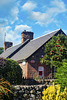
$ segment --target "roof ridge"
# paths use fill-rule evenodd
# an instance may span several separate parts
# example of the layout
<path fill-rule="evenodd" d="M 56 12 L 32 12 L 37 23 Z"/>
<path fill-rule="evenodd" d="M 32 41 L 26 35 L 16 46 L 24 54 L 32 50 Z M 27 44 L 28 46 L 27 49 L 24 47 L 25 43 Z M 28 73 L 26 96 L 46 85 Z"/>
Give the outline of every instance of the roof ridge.
<path fill-rule="evenodd" d="M 42 37 L 50 34 L 56 31 L 62 30 L 61 29 L 60 27 L 59 29 L 46 34 L 39 37 L 32 40 L 31 41 L 38 39 Z"/>

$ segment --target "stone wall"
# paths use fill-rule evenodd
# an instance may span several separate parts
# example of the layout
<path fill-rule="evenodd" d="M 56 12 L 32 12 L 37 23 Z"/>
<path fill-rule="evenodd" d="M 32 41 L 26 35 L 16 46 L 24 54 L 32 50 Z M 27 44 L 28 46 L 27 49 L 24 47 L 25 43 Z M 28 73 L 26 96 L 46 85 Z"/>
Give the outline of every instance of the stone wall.
<path fill-rule="evenodd" d="M 29 86 L 15 86 L 16 90 L 14 93 L 15 95 L 14 100 L 42 100 L 42 92 L 45 87 L 46 90 L 47 86 L 45 85 L 33 85 Z"/>

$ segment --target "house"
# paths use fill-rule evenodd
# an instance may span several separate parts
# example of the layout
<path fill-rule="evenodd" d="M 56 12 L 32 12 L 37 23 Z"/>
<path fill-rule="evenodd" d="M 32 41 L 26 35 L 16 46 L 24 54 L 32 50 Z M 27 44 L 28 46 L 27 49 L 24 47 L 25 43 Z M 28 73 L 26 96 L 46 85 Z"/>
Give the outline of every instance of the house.
<path fill-rule="evenodd" d="M 52 37 L 52 36 L 56 35 L 55 36 L 62 33 L 65 34 L 60 28 L 59 30 L 57 30 L 55 31 L 40 37 L 35 39 L 33 39 L 33 34 L 34 34 L 33 32 L 29 32 L 25 30 L 25 31 L 22 32 L 22 43 L 19 44 L 11 47 L 7 49 L 6 50 L 6 51 L 1 54 L 0 57 L 9 58 L 14 60 L 18 62 L 18 63 L 22 69 L 23 73 L 23 77 L 29 79 L 27 78 L 39 77 L 37 76 L 44 78 L 44 77 L 47 78 L 53 78 L 54 70 L 54 68 L 51 69 L 50 66 L 44 65 L 46 64 L 41 64 L 40 61 L 40 57 L 41 59 L 44 55 L 44 50 L 45 50 L 44 46 Z"/>

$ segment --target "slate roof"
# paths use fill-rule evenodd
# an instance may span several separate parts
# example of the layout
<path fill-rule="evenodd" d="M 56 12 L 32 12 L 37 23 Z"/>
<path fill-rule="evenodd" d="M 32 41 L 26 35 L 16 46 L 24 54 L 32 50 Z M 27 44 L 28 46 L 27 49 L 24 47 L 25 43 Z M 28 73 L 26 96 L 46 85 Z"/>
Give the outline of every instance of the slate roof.
<path fill-rule="evenodd" d="M 21 43 L 15 46 L 9 48 L 4 52 L 0 55 L 0 57 L 8 58 L 9 56 L 9 58 L 14 60 L 17 61 L 21 60 L 26 59 L 30 56 L 44 44 L 54 35 L 56 34 L 60 31 L 64 32 L 60 29 L 55 31 L 40 37 L 36 39 L 30 40 L 31 41 L 27 40 L 24 44 Z M 12 53 L 13 53 L 13 54 L 12 55 Z M 10 55 L 11 55 L 11 56 L 10 57 Z"/>
<path fill-rule="evenodd" d="M 0 57 L 2 57 L 6 58 L 11 54 L 18 48 L 23 44 L 19 44 L 14 46 L 13 46 L 7 49 L 6 50 L 6 51 L 1 54 Z"/>

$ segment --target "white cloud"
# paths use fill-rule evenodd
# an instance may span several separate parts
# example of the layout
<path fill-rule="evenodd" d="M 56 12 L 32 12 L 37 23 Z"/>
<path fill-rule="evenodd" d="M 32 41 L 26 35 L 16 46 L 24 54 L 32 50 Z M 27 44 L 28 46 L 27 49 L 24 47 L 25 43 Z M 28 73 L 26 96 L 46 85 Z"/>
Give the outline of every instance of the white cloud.
<path fill-rule="evenodd" d="M 47 7 L 47 9 L 44 12 L 40 12 L 40 11 L 38 12 L 38 11 L 34 11 L 34 9 L 36 6 L 33 7 L 30 7 L 31 4 L 30 5 L 27 5 L 28 4 L 28 2 L 23 5 L 24 10 L 30 10 L 29 15 L 30 15 L 30 18 L 36 21 L 36 24 L 44 25 L 46 26 L 52 22 L 54 23 L 56 23 L 57 21 L 56 21 L 56 17 L 59 14 L 64 12 L 67 11 L 66 7 L 65 6 L 64 2 L 62 0 L 53 0 L 50 2 L 50 7 Z M 30 8 L 28 8 L 29 6 Z M 33 4 L 33 3 L 31 2 Z M 42 8 L 43 9 L 43 8 Z M 31 10 L 30 10 L 31 9 Z"/>
<path fill-rule="evenodd" d="M 13 29 L 9 26 L 4 27 L 0 27 L 0 47 L 3 46 L 5 33 L 6 33 L 6 39 L 4 40 L 8 41 L 13 42 L 14 45 L 21 42 L 21 32 L 25 30 L 30 31 L 32 31 L 31 27 L 27 25 L 16 25 L 14 30 L 11 30 Z"/>
<path fill-rule="evenodd" d="M 54 19 L 50 17 L 47 13 L 36 12 L 32 12 L 31 17 L 32 19 L 36 20 L 36 24 L 40 24 L 41 25 L 45 24 L 46 26 L 54 20 Z"/>
<path fill-rule="evenodd" d="M 36 9 L 36 4 L 34 2 L 30 1 L 26 2 L 22 7 L 23 10 L 32 11 L 35 7 Z"/>
<path fill-rule="evenodd" d="M 16 33 L 20 32 L 20 34 L 23 30 L 32 31 L 31 27 L 27 25 L 16 25 L 15 28 L 15 32 L 18 32 Z"/>
<path fill-rule="evenodd" d="M 0 18 L 0 26 L 3 26 L 8 25 L 8 20 L 6 19 Z"/>
<path fill-rule="evenodd" d="M 61 13 L 66 11 L 67 9 L 66 10 L 65 5 L 62 1 L 56 0 L 51 3 L 53 7 L 47 9 L 45 13 L 37 12 L 32 12 L 32 18 L 33 18 L 38 22 L 35 22 L 41 25 L 43 24 L 47 25 L 52 22 L 55 22 L 55 16 Z"/>
<path fill-rule="evenodd" d="M 19 11 L 18 7 L 15 6 L 15 7 L 11 9 L 12 17 L 11 19 L 14 21 L 11 21 L 11 25 L 12 24 L 17 20 L 18 20 L 18 15 Z"/>
<path fill-rule="evenodd" d="M 15 44 L 14 45 L 20 42 L 21 42 L 21 32 L 25 30 L 30 31 L 32 30 L 30 26 L 26 25 L 16 25 L 14 31 L 11 30 L 7 32 L 7 36 L 6 40 L 11 41 Z"/>
<path fill-rule="evenodd" d="M 55 0 L 51 2 L 51 6 L 52 5 L 59 8 L 60 9 L 62 9 L 59 11 L 64 11 L 62 12 L 66 11 L 65 5 L 63 1 L 61 0 Z"/>
<path fill-rule="evenodd" d="M 18 20 L 19 7 L 18 9 L 19 6 L 19 2 L 16 0 L 0 0 L 0 14 L 1 12 L 0 20 L 3 20 L 1 21 L 6 23 L 6 20 L 9 21 L 7 22 L 12 24 L 17 20 Z M 3 23 L 2 23 L 3 26 L 5 24 Z M 1 22 L 0 24 L 1 25 Z M 8 24 L 6 24 L 6 25 L 7 25 Z"/>

